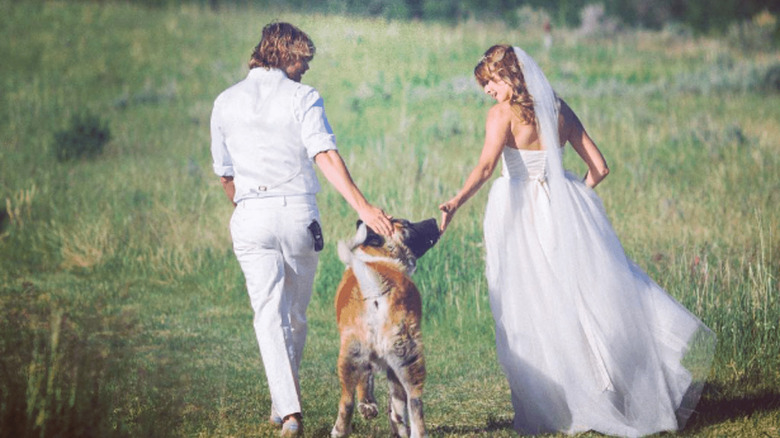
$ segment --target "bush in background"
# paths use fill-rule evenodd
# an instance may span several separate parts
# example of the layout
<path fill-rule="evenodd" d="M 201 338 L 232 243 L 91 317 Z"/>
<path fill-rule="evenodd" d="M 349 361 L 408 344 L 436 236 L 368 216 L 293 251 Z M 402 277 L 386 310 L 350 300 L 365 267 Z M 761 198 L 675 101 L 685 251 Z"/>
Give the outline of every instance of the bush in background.
<path fill-rule="evenodd" d="M 764 80 L 764 88 L 769 91 L 780 92 L 780 64 L 775 64 L 768 69 L 765 75 Z"/>
<path fill-rule="evenodd" d="M 210 8 L 215 11 L 232 7 L 244 7 L 250 4 L 272 10 L 344 14 L 379 17 L 390 19 L 439 20 L 457 22 L 471 18 L 501 18 L 511 26 L 517 25 L 516 10 L 525 7 L 541 9 L 550 15 L 555 26 L 580 27 L 581 11 L 588 6 L 598 5 L 603 8 L 605 16 L 618 21 L 629 27 L 661 29 L 671 22 L 680 23 L 698 33 L 712 33 L 721 35 L 733 24 L 748 20 L 764 11 L 773 14 L 780 14 L 780 3 L 776 0 L 723 0 L 707 1 L 671 0 L 573 0 L 559 1 L 537 0 L 332 0 L 325 1 L 316 0 L 133 0 L 129 2 L 158 7 L 169 7 L 184 4 L 195 4 Z M 775 41 L 780 37 L 780 25 L 773 29 Z M 109 2 L 118 0 L 103 0 Z"/>
<path fill-rule="evenodd" d="M 91 114 L 79 114 L 74 116 L 71 120 L 70 126 L 64 130 L 54 133 L 53 152 L 57 160 L 61 162 L 83 158 L 92 158 L 102 153 L 105 145 L 110 139 L 110 131 L 106 123 L 98 117 Z"/>
<path fill-rule="evenodd" d="M 742 51 L 760 51 L 773 45 L 780 46 L 780 30 L 779 21 L 777 15 L 765 10 L 748 19 L 736 22 L 730 24 L 725 33 L 725 40 L 734 47 Z"/>

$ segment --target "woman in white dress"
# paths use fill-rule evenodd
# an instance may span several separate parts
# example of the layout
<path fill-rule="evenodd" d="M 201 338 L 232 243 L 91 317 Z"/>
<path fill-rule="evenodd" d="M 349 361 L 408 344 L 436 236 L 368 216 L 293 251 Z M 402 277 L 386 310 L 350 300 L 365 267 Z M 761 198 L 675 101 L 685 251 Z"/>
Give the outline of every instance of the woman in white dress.
<path fill-rule="evenodd" d="M 571 434 L 589 430 L 617 436 L 636 436 L 681 429 L 692 413 L 709 370 L 715 344 L 714 334 L 628 259 L 593 188 L 609 173 L 605 159 L 569 106 L 557 97 L 535 61 L 519 48 L 499 44 L 490 48 L 475 68 L 476 80 L 497 102 L 488 112 L 484 145 L 478 163 L 456 196 L 440 206 L 443 232 L 459 207 L 477 192 L 502 158 L 502 174 L 492 185 L 484 219 L 486 270 L 491 307 L 495 319 L 497 355 L 511 387 L 515 431 L 525 434 L 560 432 Z M 564 170 L 561 155 L 568 142 L 589 168 L 583 180 Z"/>

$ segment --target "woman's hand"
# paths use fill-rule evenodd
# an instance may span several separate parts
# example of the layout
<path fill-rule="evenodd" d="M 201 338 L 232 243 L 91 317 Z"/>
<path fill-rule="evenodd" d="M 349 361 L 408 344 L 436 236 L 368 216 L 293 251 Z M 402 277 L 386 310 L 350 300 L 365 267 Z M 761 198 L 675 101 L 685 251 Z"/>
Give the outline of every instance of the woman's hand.
<path fill-rule="evenodd" d="M 458 205 L 454 198 L 440 205 L 438 209 L 442 211 L 442 217 L 440 223 L 440 232 L 444 233 L 449 223 L 453 219 L 454 215 L 458 208 Z"/>
<path fill-rule="evenodd" d="M 486 132 L 484 145 L 478 162 L 467 178 L 463 186 L 456 196 L 438 207 L 443 212 L 440 227 L 441 234 L 445 231 L 458 208 L 471 198 L 492 175 L 511 130 L 511 110 L 508 105 L 498 104 L 490 109 L 486 123 Z"/>
<path fill-rule="evenodd" d="M 582 181 L 590 188 L 594 188 L 610 173 L 606 161 L 601 152 L 585 130 L 580 120 L 567 104 L 561 99 L 561 115 L 563 118 L 563 127 L 561 128 L 562 138 L 569 142 L 577 153 L 589 168 Z"/>

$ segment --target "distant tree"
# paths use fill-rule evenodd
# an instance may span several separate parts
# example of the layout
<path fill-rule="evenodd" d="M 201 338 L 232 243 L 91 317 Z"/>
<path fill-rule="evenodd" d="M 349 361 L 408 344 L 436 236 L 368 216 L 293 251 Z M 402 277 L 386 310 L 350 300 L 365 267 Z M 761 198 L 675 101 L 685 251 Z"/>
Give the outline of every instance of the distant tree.
<path fill-rule="evenodd" d="M 750 19 L 765 10 L 776 16 L 780 14 L 780 0 L 713 0 L 709 1 L 691 0 L 91 0 L 113 2 L 129 2 L 154 7 L 173 7 L 183 4 L 199 4 L 217 11 L 223 6 L 244 6 L 251 5 L 282 10 L 333 13 L 342 13 L 367 16 L 381 16 L 392 19 L 439 20 L 455 22 L 468 17 L 480 19 L 502 19 L 511 25 L 516 24 L 518 8 L 528 7 L 544 10 L 556 26 L 579 27 L 583 9 L 589 5 L 603 5 L 606 15 L 627 25 L 659 30 L 671 21 L 689 26 L 695 31 L 702 33 L 706 32 L 723 33 L 732 24 Z M 780 41 L 780 24 L 774 36 Z"/>
<path fill-rule="evenodd" d="M 765 10 L 775 14 L 780 13 L 780 3 L 776 0 L 718 0 L 712 1 L 676 0 L 603 0 L 606 13 L 629 25 L 655 29 L 661 28 L 670 21 L 674 21 L 688 25 L 697 32 L 721 32 L 732 23 L 746 20 Z"/>
<path fill-rule="evenodd" d="M 409 12 L 409 18 L 416 19 L 423 19 L 423 6 L 424 0 L 405 0 L 405 2 Z"/>

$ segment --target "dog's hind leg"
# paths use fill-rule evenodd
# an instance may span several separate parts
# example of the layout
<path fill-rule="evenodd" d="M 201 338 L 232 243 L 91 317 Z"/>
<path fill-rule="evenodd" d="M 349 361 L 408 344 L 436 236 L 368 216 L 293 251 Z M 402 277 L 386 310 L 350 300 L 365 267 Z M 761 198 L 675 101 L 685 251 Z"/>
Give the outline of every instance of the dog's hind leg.
<path fill-rule="evenodd" d="M 421 397 L 414 397 L 410 396 L 408 399 L 407 404 L 409 412 L 410 422 L 411 438 L 422 438 L 427 437 L 425 430 L 423 410 L 423 405 Z"/>
<path fill-rule="evenodd" d="M 364 368 L 357 386 L 358 410 L 365 419 L 374 419 L 378 414 L 378 409 L 374 394 L 374 375 L 370 364 L 366 364 Z"/>
<path fill-rule="evenodd" d="M 402 391 L 397 391 L 399 395 L 403 392 L 404 396 L 403 403 L 406 407 L 410 438 L 424 438 L 426 435 L 423 411 L 422 395 L 425 376 L 425 363 L 422 351 L 422 345 L 419 341 L 419 335 L 396 344 L 396 349 L 399 356 L 392 366 L 397 383 L 402 386 Z M 401 348 L 402 344 L 406 348 Z"/>
<path fill-rule="evenodd" d="M 351 425 L 354 408 L 354 400 L 355 390 L 360 378 L 360 364 L 361 349 L 358 341 L 347 342 L 342 341 L 338 362 L 338 370 L 341 387 L 341 394 L 337 419 L 331 432 L 331 437 L 340 438 L 348 436 L 351 432 Z"/>
<path fill-rule="evenodd" d="M 422 398 L 423 380 L 419 378 L 419 375 L 410 375 L 408 368 L 405 367 L 398 370 L 396 377 L 396 381 L 399 388 L 393 390 L 393 397 L 399 397 L 399 399 L 393 401 L 394 406 L 405 407 L 406 414 L 404 423 L 408 426 L 409 436 L 412 438 L 422 438 L 427 437 L 425 429 Z"/>
<path fill-rule="evenodd" d="M 394 436 L 401 437 L 409 437 L 407 411 L 406 407 L 407 395 L 402 384 L 391 367 L 387 368 L 387 376 L 389 385 L 388 398 L 388 406 L 389 420 L 392 430 Z"/>

